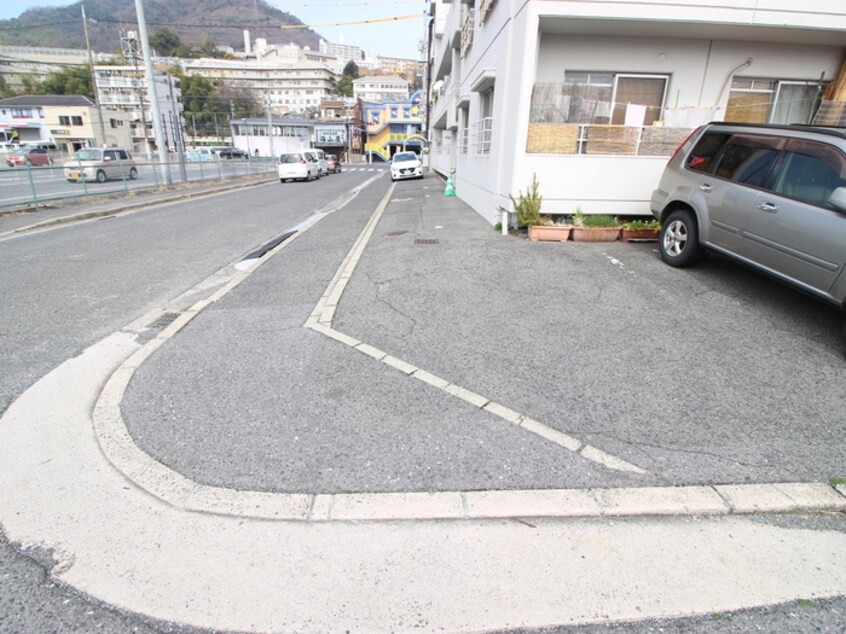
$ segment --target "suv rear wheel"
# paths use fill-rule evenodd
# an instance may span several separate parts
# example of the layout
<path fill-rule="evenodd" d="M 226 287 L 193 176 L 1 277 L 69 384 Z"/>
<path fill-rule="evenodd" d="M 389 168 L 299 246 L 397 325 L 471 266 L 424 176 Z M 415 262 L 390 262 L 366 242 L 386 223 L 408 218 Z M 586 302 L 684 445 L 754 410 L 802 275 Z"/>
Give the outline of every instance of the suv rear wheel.
<path fill-rule="evenodd" d="M 676 267 L 683 267 L 694 263 L 701 258 L 703 251 L 698 238 L 698 228 L 694 214 L 687 210 L 676 210 L 671 213 L 662 224 L 662 229 L 659 241 L 659 250 L 662 260 L 669 265 Z"/>

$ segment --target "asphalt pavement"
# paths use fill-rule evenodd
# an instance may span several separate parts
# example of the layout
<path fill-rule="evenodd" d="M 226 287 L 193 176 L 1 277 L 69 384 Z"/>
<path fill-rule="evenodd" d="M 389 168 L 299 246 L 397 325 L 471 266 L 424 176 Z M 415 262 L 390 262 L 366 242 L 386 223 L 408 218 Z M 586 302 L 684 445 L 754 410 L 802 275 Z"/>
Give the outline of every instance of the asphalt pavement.
<path fill-rule="evenodd" d="M 125 610 L 191 626 L 243 631 L 482 631 L 629 621 L 661 629 L 669 617 L 713 614 L 806 598 L 828 607 L 821 629 L 843 626 L 842 602 L 820 600 L 846 594 L 843 521 L 846 498 L 829 481 L 844 476 L 841 411 L 845 411 L 838 316 L 821 306 L 714 258 L 692 272 L 662 266 L 652 245 L 535 244 L 516 236 L 502 237 L 458 200 L 444 197 L 438 179 L 397 183 L 375 173 L 372 181 L 327 205 L 259 259 L 230 267 L 157 312 L 153 311 L 65 363 L 26 392 L 4 415 L 3 478 L 19 484 L 3 491 L 4 526 L 14 541 L 54 548 L 54 577 Z M 810 515 L 815 521 L 745 514 L 764 510 Z"/>

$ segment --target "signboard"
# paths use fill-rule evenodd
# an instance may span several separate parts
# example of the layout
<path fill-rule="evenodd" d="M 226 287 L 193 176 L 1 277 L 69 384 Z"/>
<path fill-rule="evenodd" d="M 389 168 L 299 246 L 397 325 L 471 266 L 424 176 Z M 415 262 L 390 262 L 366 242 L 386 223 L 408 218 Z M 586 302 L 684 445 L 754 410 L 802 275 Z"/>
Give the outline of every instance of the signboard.
<path fill-rule="evenodd" d="M 347 137 L 345 128 L 341 126 L 315 126 L 315 143 L 319 145 L 328 145 L 345 146 L 347 143 Z"/>
<path fill-rule="evenodd" d="M 52 129 L 51 128 L 50 133 L 54 135 L 63 135 L 65 136 L 70 134 L 70 130 L 64 129 Z"/>

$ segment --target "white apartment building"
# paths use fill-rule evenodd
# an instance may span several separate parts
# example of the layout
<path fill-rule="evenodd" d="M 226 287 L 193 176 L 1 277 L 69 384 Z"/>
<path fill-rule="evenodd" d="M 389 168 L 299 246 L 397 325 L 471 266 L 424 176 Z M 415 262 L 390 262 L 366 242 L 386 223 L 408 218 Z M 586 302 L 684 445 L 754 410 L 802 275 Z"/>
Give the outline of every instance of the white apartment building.
<path fill-rule="evenodd" d="M 27 46 L 0 45 L 0 75 L 11 89 L 19 92 L 23 87 L 22 77 L 27 76 L 38 82 L 45 80 L 53 72 L 57 72 L 68 66 L 76 66 L 83 67 L 88 65 L 89 61 L 86 49 L 73 49 Z M 97 53 L 94 61 L 104 62 L 114 58 L 111 54 Z"/>
<path fill-rule="evenodd" d="M 144 69 L 131 66 L 103 66 L 93 67 L 97 83 L 98 99 L 103 109 L 127 113 L 132 123 L 133 151 L 147 153 L 155 148 L 155 138 L 152 118 L 151 99 L 148 93 Z M 155 92 L 165 134 L 166 143 L 169 149 L 176 149 L 178 136 L 183 126 L 181 95 L 178 79 L 160 71 L 154 71 L 156 88 Z"/>
<path fill-rule="evenodd" d="M 431 167 L 444 175 L 455 169 L 456 193 L 492 224 L 513 209 L 508 195 L 526 190 L 536 173 L 546 214 L 571 214 L 580 206 L 584 212 L 648 216 L 650 196 L 670 155 L 695 127 L 712 120 L 807 124 L 829 83 L 837 79 L 846 51 L 846 5 L 840 0 L 803 0 L 802 4 L 780 0 L 455 0 L 434 2 L 430 115 Z"/>
<path fill-rule="evenodd" d="M 365 102 L 376 103 L 387 101 L 407 100 L 409 98 L 410 82 L 399 77 L 391 76 L 368 76 L 353 80 L 353 96 L 356 100 L 360 99 Z"/>
<path fill-rule="evenodd" d="M 226 60 L 212 59 L 182 59 L 185 75 L 197 74 L 213 81 L 219 81 L 227 85 L 249 91 L 258 103 L 266 104 L 269 97 L 272 112 L 276 114 L 318 112 L 322 100 L 332 94 L 332 79 L 339 75 L 328 63 L 306 59 L 292 60 L 283 47 L 274 53 L 264 55 L 259 59 Z"/>
<path fill-rule="evenodd" d="M 331 43 L 321 39 L 319 46 L 319 52 L 331 55 L 339 59 L 344 66 L 350 60 L 355 61 L 358 65 L 365 56 L 363 51 L 360 47 L 342 44 L 343 43 Z"/>

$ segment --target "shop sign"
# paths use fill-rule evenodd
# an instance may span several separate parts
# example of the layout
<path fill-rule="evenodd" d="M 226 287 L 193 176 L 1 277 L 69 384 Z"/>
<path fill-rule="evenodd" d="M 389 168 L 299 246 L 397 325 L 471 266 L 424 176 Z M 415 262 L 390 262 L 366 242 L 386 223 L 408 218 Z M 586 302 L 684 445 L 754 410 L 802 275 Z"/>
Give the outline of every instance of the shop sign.
<path fill-rule="evenodd" d="M 317 144 L 326 145 L 346 145 L 346 132 L 345 128 L 340 126 L 324 127 L 315 126 L 315 138 Z"/>

